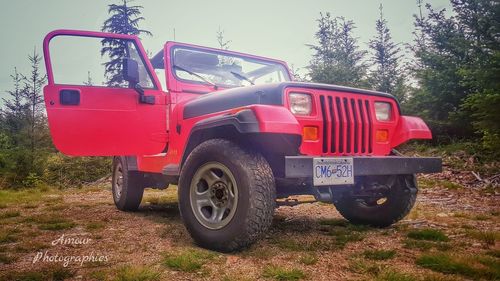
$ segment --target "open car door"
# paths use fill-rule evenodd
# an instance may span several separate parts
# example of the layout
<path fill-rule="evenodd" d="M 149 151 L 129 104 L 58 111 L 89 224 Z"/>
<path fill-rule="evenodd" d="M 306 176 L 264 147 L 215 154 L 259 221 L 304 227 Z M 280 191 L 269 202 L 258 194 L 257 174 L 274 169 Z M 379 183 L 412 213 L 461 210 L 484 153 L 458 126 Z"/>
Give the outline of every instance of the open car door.
<path fill-rule="evenodd" d="M 50 130 L 54 144 L 58 150 L 67 155 L 84 156 L 146 155 L 161 153 L 165 148 L 168 140 L 166 113 L 168 100 L 158 80 L 139 40 L 136 36 L 95 32 L 64 30 L 55 30 L 45 37 L 43 49 L 48 80 L 48 84 L 44 89 L 44 96 Z"/>

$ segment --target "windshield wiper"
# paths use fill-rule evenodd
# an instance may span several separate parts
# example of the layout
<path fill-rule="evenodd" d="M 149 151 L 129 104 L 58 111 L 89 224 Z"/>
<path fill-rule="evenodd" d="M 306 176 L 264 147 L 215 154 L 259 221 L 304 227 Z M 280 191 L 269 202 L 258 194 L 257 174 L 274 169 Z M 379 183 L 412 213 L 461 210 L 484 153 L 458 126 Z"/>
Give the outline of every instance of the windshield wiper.
<path fill-rule="evenodd" d="M 213 82 L 198 74 L 193 72 L 188 69 L 181 67 L 177 65 L 173 65 L 173 67 L 185 72 L 193 76 L 198 78 L 211 85 L 216 91 L 218 88 L 218 86 Z"/>
<path fill-rule="evenodd" d="M 252 85 L 256 85 L 255 84 L 252 80 L 245 76 L 236 72 L 232 71 L 230 71 L 231 75 L 232 73 L 233 75 L 241 80 L 244 80 L 248 82 Z"/>

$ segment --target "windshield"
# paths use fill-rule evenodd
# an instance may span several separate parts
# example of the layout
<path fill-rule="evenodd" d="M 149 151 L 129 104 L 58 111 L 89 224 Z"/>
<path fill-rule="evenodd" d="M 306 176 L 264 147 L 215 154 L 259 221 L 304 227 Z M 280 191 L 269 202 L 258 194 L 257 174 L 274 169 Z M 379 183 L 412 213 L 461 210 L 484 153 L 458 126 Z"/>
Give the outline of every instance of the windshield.
<path fill-rule="evenodd" d="M 173 72 L 178 79 L 190 82 L 215 85 L 227 88 L 278 82 L 291 81 L 286 69 L 283 65 L 276 62 L 224 53 L 184 47 L 174 47 L 172 53 L 172 68 Z"/>

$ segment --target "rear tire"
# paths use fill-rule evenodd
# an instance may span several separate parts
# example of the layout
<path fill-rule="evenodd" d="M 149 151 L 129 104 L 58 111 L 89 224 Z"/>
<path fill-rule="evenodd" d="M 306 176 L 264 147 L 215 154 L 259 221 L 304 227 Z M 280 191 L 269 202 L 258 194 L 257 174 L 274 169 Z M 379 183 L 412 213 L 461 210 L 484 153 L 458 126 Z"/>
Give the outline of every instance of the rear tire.
<path fill-rule="evenodd" d="M 362 200 L 353 198 L 350 196 L 345 196 L 333 203 L 341 215 L 352 223 L 357 224 L 369 225 L 376 227 L 386 227 L 391 225 L 404 218 L 410 212 L 416 201 L 417 189 L 416 179 L 414 175 L 398 175 L 398 176 L 376 177 L 382 182 L 390 187 L 383 202 Z"/>
<path fill-rule="evenodd" d="M 275 184 L 271 168 L 263 156 L 258 153 L 244 150 L 233 142 L 222 139 L 213 139 L 205 142 L 196 147 L 188 157 L 183 167 L 180 175 L 178 192 L 180 213 L 185 225 L 195 242 L 202 247 L 223 252 L 230 252 L 242 249 L 252 244 L 264 233 L 269 229 L 274 212 L 275 198 Z"/>
<path fill-rule="evenodd" d="M 114 157 L 113 162 L 112 189 L 114 203 L 118 209 L 124 211 L 136 211 L 140 204 L 143 196 L 144 190 L 141 173 L 137 171 L 129 171 L 126 158 L 122 156 L 118 157 Z"/>

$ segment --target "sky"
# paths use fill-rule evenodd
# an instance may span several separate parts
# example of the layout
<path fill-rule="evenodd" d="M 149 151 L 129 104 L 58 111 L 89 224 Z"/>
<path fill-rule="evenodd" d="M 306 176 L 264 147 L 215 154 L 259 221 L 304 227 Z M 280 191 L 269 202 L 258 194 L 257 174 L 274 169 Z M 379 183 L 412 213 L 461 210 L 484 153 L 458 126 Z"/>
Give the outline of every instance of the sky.
<path fill-rule="evenodd" d="M 378 8 L 381 2 L 384 7 L 384 15 L 388 22 L 394 41 L 398 43 L 410 43 L 413 38 L 413 14 L 419 12 L 415 0 L 266 0 L 254 0 L 250 1 L 232 0 L 134 0 L 134 4 L 144 6 L 143 15 L 146 20 L 141 22 L 141 27 L 154 33 L 152 37 L 143 36 L 142 41 L 144 48 L 152 53 L 158 52 L 166 41 L 176 41 L 212 47 L 217 47 L 216 33 L 219 28 L 223 30 L 225 39 L 230 40 L 230 49 L 237 51 L 283 60 L 297 68 L 303 68 L 309 64 L 312 53 L 307 44 L 315 44 L 314 34 L 317 29 L 317 20 L 322 12 L 329 12 L 334 16 L 342 16 L 355 22 L 356 28 L 355 33 L 362 48 L 367 48 L 367 43 L 375 35 L 375 22 L 379 16 Z M 2 40 L 0 56 L 0 97 L 6 97 L 5 91 L 11 88 L 12 84 L 10 76 L 16 66 L 21 73 L 28 73 L 30 68 L 27 56 L 35 50 L 41 54 L 43 37 L 49 32 L 55 29 L 75 29 L 99 31 L 104 20 L 108 17 L 107 6 L 120 0 L 87 0 L 83 1 L 69 0 L 3 0 L 0 16 L 0 36 Z M 428 0 L 433 7 L 450 9 L 449 0 Z"/>

